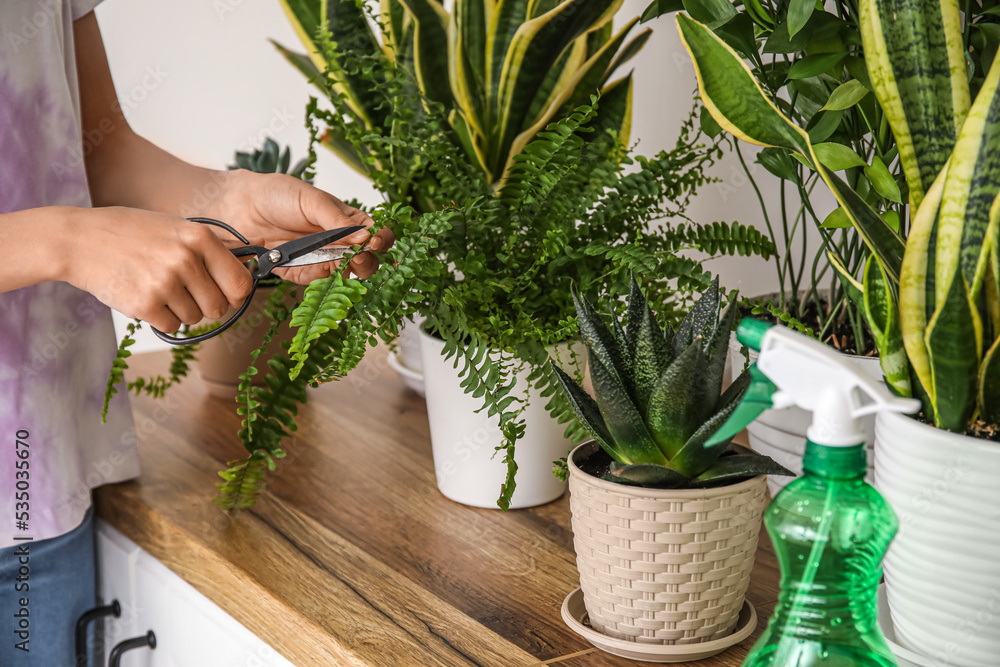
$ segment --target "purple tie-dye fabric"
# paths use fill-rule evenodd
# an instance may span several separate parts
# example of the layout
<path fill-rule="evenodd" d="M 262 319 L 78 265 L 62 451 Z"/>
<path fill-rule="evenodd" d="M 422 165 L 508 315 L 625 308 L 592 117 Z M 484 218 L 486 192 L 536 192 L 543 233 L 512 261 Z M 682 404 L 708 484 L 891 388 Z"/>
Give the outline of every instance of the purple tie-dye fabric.
<path fill-rule="evenodd" d="M 113 399 L 106 424 L 99 423 L 104 384 L 117 346 L 110 310 L 94 297 L 64 282 L 51 282 L 0 294 L 0 548 L 13 544 L 15 535 L 43 539 L 69 532 L 81 522 L 90 503 L 90 488 L 138 475 L 135 431 L 126 396 Z M 51 205 L 90 207 L 84 163 L 71 21 L 91 10 L 100 0 L 1 0 L 0 5 L 0 214 Z M 25 510 L 18 502 L 19 461 L 15 439 L 27 432 L 29 476 L 27 530 L 18 530 L 14 514 Z M 0 249 L 3 244 L 3 227 L 0 221 Z"/>

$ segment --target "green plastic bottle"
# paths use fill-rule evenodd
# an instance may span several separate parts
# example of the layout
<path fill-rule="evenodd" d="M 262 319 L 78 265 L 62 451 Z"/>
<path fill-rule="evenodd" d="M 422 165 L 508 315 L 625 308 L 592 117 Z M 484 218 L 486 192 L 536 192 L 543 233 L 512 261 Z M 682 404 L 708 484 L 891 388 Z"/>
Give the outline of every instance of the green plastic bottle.
<path fill-rule="evenodd" d="M 742 667 L 891 667 L 897 664 L 877 624 L 877 589 L 882 575 L 882 560 L 899 525 L 890 504 L 864 480 L 867 464 L 861 416 L 882 410 L 913 412 L 920 408 L 918 401 L 892 396 L 883 386 L 860 374 L 833 350 L 792 330 L 746 319 L 738 328 L 738 340 L 761 353 L 752 374 L 753 381 L 739 408 L 709 443 L 731 437 L 765 409 L 797 406 L 813 412 L 803 463 L 804 474 L 781 491 L 766 510 L 764 522 L 773 543 L 782 572 L 779 600 L 766 630 L 753 647 Z"/>

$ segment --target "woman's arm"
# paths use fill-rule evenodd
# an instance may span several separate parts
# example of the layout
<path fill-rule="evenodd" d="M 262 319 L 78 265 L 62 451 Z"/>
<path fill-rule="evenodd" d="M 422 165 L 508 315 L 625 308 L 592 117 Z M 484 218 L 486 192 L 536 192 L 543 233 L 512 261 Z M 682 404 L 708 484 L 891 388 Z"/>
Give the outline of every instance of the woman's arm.
<path fill-rule="evenodd" d="M 197 214 L 229 222 L 254 243 L 271 247 L 309 233 L 352 225 L 372 226 L 370 217 L 333 196 L 292 177 L 278 174 L 257 174 L 246 171 L 216 171 L 193 166 L 160 149 L 133 132 L 123 115 L 119 106 L 96 17 L 91 13 L 74 22 L 74 30 L 80 85 L 84 136 L 100 137 L 85 159 L 94 206 L 118 205 L 146 209 L 177 216 L 190 211 L 193 201 L 208 202 Z M 337 268 L 330 264 L 278 271 L 286 278 L 302 283 L 331 274 Z M 359 276 L 368 277 L 378 268 L 378 260 L 373 253 L 364 253 L 353 259 L 350 269 Z M 385 229 L 370 244 L 375 251 L 386 251 L 393 243 L 391 231 Z M 341 241 L 345 245 L 365 243 L 369 233 L 362 231 Z M 223 230 L 212 230 L 230 246 L 235 242 Z"/>

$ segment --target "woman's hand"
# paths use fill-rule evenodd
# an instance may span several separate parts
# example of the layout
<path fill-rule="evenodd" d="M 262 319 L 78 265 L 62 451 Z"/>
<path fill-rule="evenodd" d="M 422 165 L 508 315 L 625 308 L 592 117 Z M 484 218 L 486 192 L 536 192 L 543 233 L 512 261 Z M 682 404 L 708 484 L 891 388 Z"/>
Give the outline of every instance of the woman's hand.
<path fill-rule="evenodd" d="M 342 227 L 360 225 L 368 228 L 373 225 L 372 219 L 361 210 L 348 206 L 335 197 L 294 177 L 281 174 L 260 174 L 244 170 L 236 170 L 225 175 L 222 193 L 215 199 L 206 215 L 226 222 L 238 230 L 254 244 L 271 248 L 308 234 Z M 314 265 L 276 270 L 275 274 L 292 281 L 303 284 L 328 276 L 338 269 L 339 261 Z M 339 240 L 335 245 L 349 246 L 366 244 L 375 252 L 386 252 L 395 241 L 391 230 L 383 227 L 369 242 L 370 232 L 363 230 Z M 380 262 L 374 253 L 366 252 L 353 257 L 348 269 L 363 279 L 377 271 Z M 228 245 L 233 246 L 230 235 L 225 230 L 215 229 L 216 234 Z"/>
<path fill-rule="evenodd" d="M 207 226 L 177 217 L 131 208 L 109 207 L 94 209 L 65 208 L 65 245 L 57 254 L 63 259 L 59 278 L 91 293 L 104 303 L 131 318 L 137 318 L 164 332 L 176 332 L 182 324 L 196 324 L 204 318 L 219 319 L 232 306 L 239 307 L 250 293 L 252 282 L 250 273 Z"/>

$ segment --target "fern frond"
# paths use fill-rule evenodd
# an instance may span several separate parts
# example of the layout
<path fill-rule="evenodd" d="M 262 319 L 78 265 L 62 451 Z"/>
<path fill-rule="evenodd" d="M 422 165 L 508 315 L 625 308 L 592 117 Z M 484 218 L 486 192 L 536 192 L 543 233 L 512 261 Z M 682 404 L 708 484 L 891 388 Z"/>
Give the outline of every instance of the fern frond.
<path fill-rule="evenodd" d="M 137 330 L 141 328 L 141 321 L 137 319 L 127 325 L 126 333 L 121 340 L 111 367 L 106 385 L 102 407 L 101 416 L 102 424 L 105 423 L 111 397 L 119 392 L 117 386 L 124 380 L 124 374 L 128 367 L 127 358 L 132 355 L 128 348 L 135 343 L 134 336 Z"/>
<path fill-rule="evenodd" d="M 303 302 L 294 310 L 290 326 L 298 328 L 289 349 L 289 354 L 295 365 L 290 372 L 290 379 L 296 379 L 307 361 L 310 345 L 323 334 L 338 328 L 339 324 L 362 298 L 368 289 L 358 280 L 343 277 L 338 271 L 329 277 L 314 281 L 306 288 Z"/>

